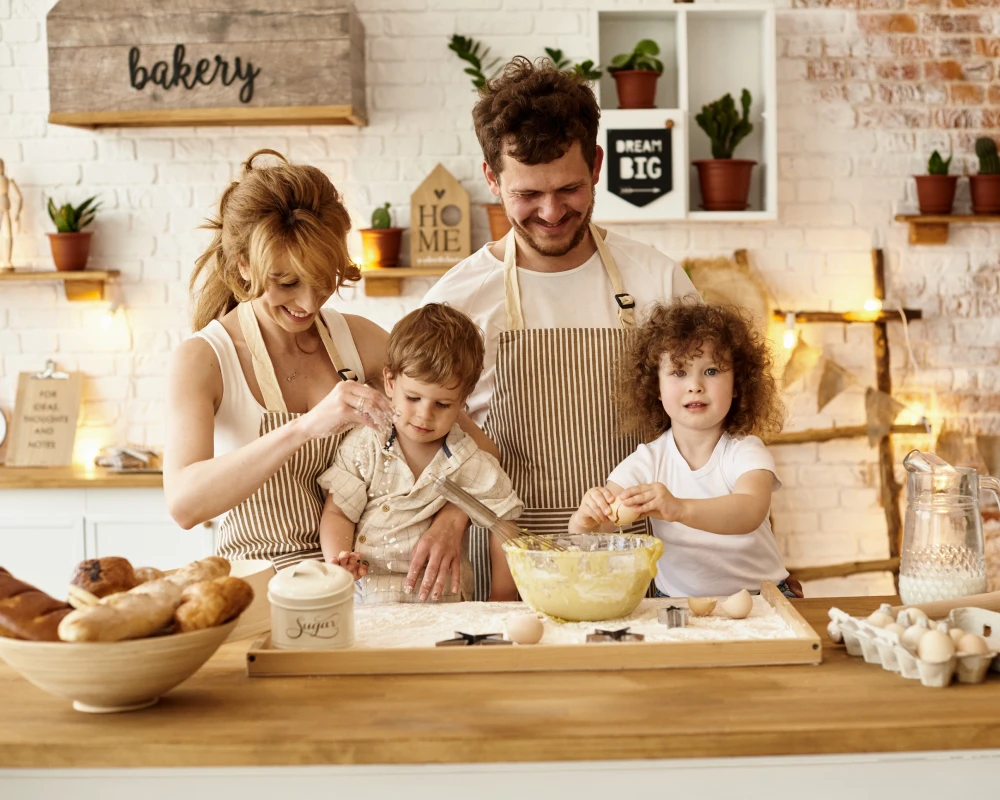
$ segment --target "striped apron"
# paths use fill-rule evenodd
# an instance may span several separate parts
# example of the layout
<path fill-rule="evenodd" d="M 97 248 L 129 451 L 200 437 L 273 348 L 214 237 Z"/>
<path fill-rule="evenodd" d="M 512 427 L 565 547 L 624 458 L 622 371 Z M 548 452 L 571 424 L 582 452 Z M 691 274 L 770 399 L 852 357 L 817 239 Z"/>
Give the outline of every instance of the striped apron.
<path fill-rule="evenodd" d="M 634 300 L 624 289 L 618 268 L 597 227 L 591 223 L 590 231 L 613 288 L 620 328 L 569 328 L 525 329 L 515 259 L 514 231 L 507 236 L 504 261 L 506 328 L 498 340 L 494 391 L 484 429 L 500 449 L 500 462 L 526 508 L 516 523 L 534 533 L 566 533 L 568 522 L 588 488 L 604 485 L 613 469 L 636 449 L 642 440 L 638 434 L 622 435 L 613 397 L 618 368 L 631 332 L 635 329 Z M 475 600 L 487 600 L 490 589 L 490 560 L 488 532 L 474 526 L 470 534 L 470 554 L 474 568 Z M 634 533 L 648 533 L 647 520 L 640 520 L 627 530 Z"/>
<path fill-rule="evenodd" d="M 330 466 L 343 434 L 312 440 L 301 447 L 253 494 L 229 512 L 221 525 L 218 554 L 228 559 L 268 559 L 280 570 L 306 559 L 322 559 L 318 530 L 325 494 L 317 482 L 318 475 Z M 262 416 L 260 430 L 261 437 L 302 414 L 288 412 L 254 312 L 249 301 L 238 305 L 238 320 L 250 352 L 254 374 L 262 393 L 266 411 Z M 357 380 L 355 373 L 345 367 L 325 325 L 317 318 L 316 327 L 323 344 L 342 380 Z"/>

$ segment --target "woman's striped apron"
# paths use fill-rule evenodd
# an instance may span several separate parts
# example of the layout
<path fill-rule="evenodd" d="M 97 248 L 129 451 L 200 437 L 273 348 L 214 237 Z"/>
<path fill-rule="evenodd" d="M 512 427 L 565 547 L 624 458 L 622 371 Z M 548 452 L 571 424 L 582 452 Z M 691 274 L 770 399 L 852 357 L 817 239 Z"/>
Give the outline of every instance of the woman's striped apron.
<path fill-rule="evenodd" d="M 309 441 L 298 450 L 255 492 L 228 513 L 221 526 L 218 554 L 228 559 L 270 559 L 278 570 L 306 559 L 322 559 L 318 532 L 325 494 L 317 482 L 318 475 L 330 466 L 343 434 Z M 251 356 L 254 373 L 262 394 L 266 411 L 261 418 L 260 435 L 265 435 L 302 414 L 288 412 L 252 306 L 247 302 L 238 305 L 238 319 Z M 345 367 L 326 327 L 318 316 L 315 328 L 341 380 L 358 380 L 353 371 Z"/>
<path fill-rule="evenodd" d="M 639 435 L 622 435 L 613 398 L 618 367 L 631 331 L 635 329 L 634 300 L 624 289 L 618 268 L 597 227 L 591 223 L 590 231 L 613 288 L 621 328 L 561 328 L 525 329 L 515 259 L 516 250 L 513 230 L 507 236 L 504 263 L 506 330 L 499 335 L 494 390 L 484 430 L 500 448 L 500 462 L 526 508 L 516 524 L 535 533 L 565 533 L 570 519 L 588 488 L 605 485 L 609 473 L 640 445 Z M 474 569 L 476 600 L 487 600 L 490 589 L 490 560 L 488 534 L 483 528 L 471 528 L 470 553 Z M 637 533 L 647 533 L 647 522 L 641 519 L 627 530 Z"/>

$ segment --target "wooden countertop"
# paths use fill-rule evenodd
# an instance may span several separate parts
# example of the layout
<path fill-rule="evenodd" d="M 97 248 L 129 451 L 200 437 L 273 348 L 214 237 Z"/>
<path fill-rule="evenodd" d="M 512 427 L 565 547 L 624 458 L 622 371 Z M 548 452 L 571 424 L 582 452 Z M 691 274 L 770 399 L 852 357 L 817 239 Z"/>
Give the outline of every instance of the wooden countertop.
<path fill-rule="evenodd" d="M 75 464 L 68 467 L 12 467 L 0 466 L 0 489 L 57 489 L 80 488 L 162 488 L 162 473 L 116 473 L 103 468 Z"/>
<path fill-rule="evenodd" d="M 201 671 L 148 710 L 117 715 L 90 715 L 72 711 L 70 703 L 35 689 L 0 662 L 0 767 L 61 767 L 260 766 L 274 765 L 539 761 L 673 758 L 1000 748 L 1000 680 L 994 674 L 983 685 L 930 689 L 847 655 L 842 646 L 830 645 L 824 636 L 824 664 L 809 666 L 475 675 L 320 678 L 247 678 L 243 661 L 251 640 L 225 645 Z M 834 604 L 853 614 L 873 610 L 885 598 L 840 598 L 798 601 L 795 605 L 818 632 L 825 632 L 827 609 Z"/>

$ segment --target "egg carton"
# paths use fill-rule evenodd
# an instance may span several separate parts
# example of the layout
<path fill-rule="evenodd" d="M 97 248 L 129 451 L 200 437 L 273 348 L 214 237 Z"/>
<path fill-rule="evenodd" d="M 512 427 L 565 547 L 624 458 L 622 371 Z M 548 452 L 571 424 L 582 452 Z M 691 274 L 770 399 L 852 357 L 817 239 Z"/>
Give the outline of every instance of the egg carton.
<path fill-rule="evenodd" d="M 835 607 L 829 610 L 828 634 L 835 643 L 843 643 L 849 655 L 863 657 L 866 662 L 882 666 L 885 670 L 898 673 L 904 678 L 918 680 L 926 687 L 941 688 L 947 686 L 957 677 L 958 683 L 973 684 L 982 683 L 992 664 L 993 671 L 1000 672 L 1000 614 L 974 608 L 954 609 L 947 619 L 949 625 L 984 637 L 991 651 L 985 654 L 957 654 L 943 662 L 933 662 L 921 659 L 901 643 L 898 634 L 873 625 L 866 619 L 854 617 Z M 983 635 L 986 629 L 992 631 L 990 636 Z"/>

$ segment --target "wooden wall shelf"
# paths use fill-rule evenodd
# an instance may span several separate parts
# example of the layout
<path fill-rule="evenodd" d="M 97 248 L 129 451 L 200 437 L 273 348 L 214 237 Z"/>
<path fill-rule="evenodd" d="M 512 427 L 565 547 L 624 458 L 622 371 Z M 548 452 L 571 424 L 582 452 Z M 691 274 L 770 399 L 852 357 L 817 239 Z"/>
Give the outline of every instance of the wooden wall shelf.
<path fill-rule="evenodd" d="M 67 301 L 102 301 L 105 296 L 105 285 L 120 275 L 119 270 L 88 270 L 68 271 L 17 269 L 13 271 L 0 271 L 0 282 L 5 281 L 35 282 L 54 281 L 63 282 Z"/>
<path fill-rule="evenodd" d="M 449 271 L 450 267 L 424 267 L 418 268 L 398 267 L 390 268 L 365 268 L 361 270 L 365 283 L 365 296 L 380 297 L 389 297 L 400 296 L 402 289 L 402 280 L 406 278 L 435 278 L 440 277 Z"/>
<path fill-rule="evenodd" d="M 905 222 L 909 224 L 909 244 L 914 245 L 942 245 L 947 243 L 950 224 L 983 224 L 1000 222 L 1000 215 L 979 215 L 975 214 L 951 215 L 897 214 L 894 219 L 898 222 Z"/>
<path fill-rule="evenodd" d="M 883 310 L 878 312 L 856 311 L 840 312 L 818 311 L 798 311 L 777 309 L 772 312 L 772 319 L 777 322 L 784 322 L 788 313 L 794 313 L 796 323 L 875 323 L 898 322 L 902 319 L 898 310 Z M 918 309 L 902 309 L 907 321 L 922 319 L 922 311 Z"/>
<path fill-rule="evenodd" d="M 847 426 L 824 429 L 810 429 L 779 434 L 767 443 L 771 445 L 786 445 L 808 443 L 819 443 L 838 439 L 851 438 L 859 438 L 867 435 L 867 426 Z M 926 435 L 927 431 L 924 425 L 918 424 L 898 424 L 892 426 L 889 433 L 893 435 Z"/>
<path fill-rule="evenodd" d="M 367 119 L 364 113 L 349 105 L 339 106 L 290 107 L 256 107 L 208 109 L 175 109 L 128 111 L 109 111 L 69 113 L 51 113 L 48 119 L 49 123 L 91 129 L 109 127 L 227 126 L 236 125 L 343 125 L 367 126 Z"/>

